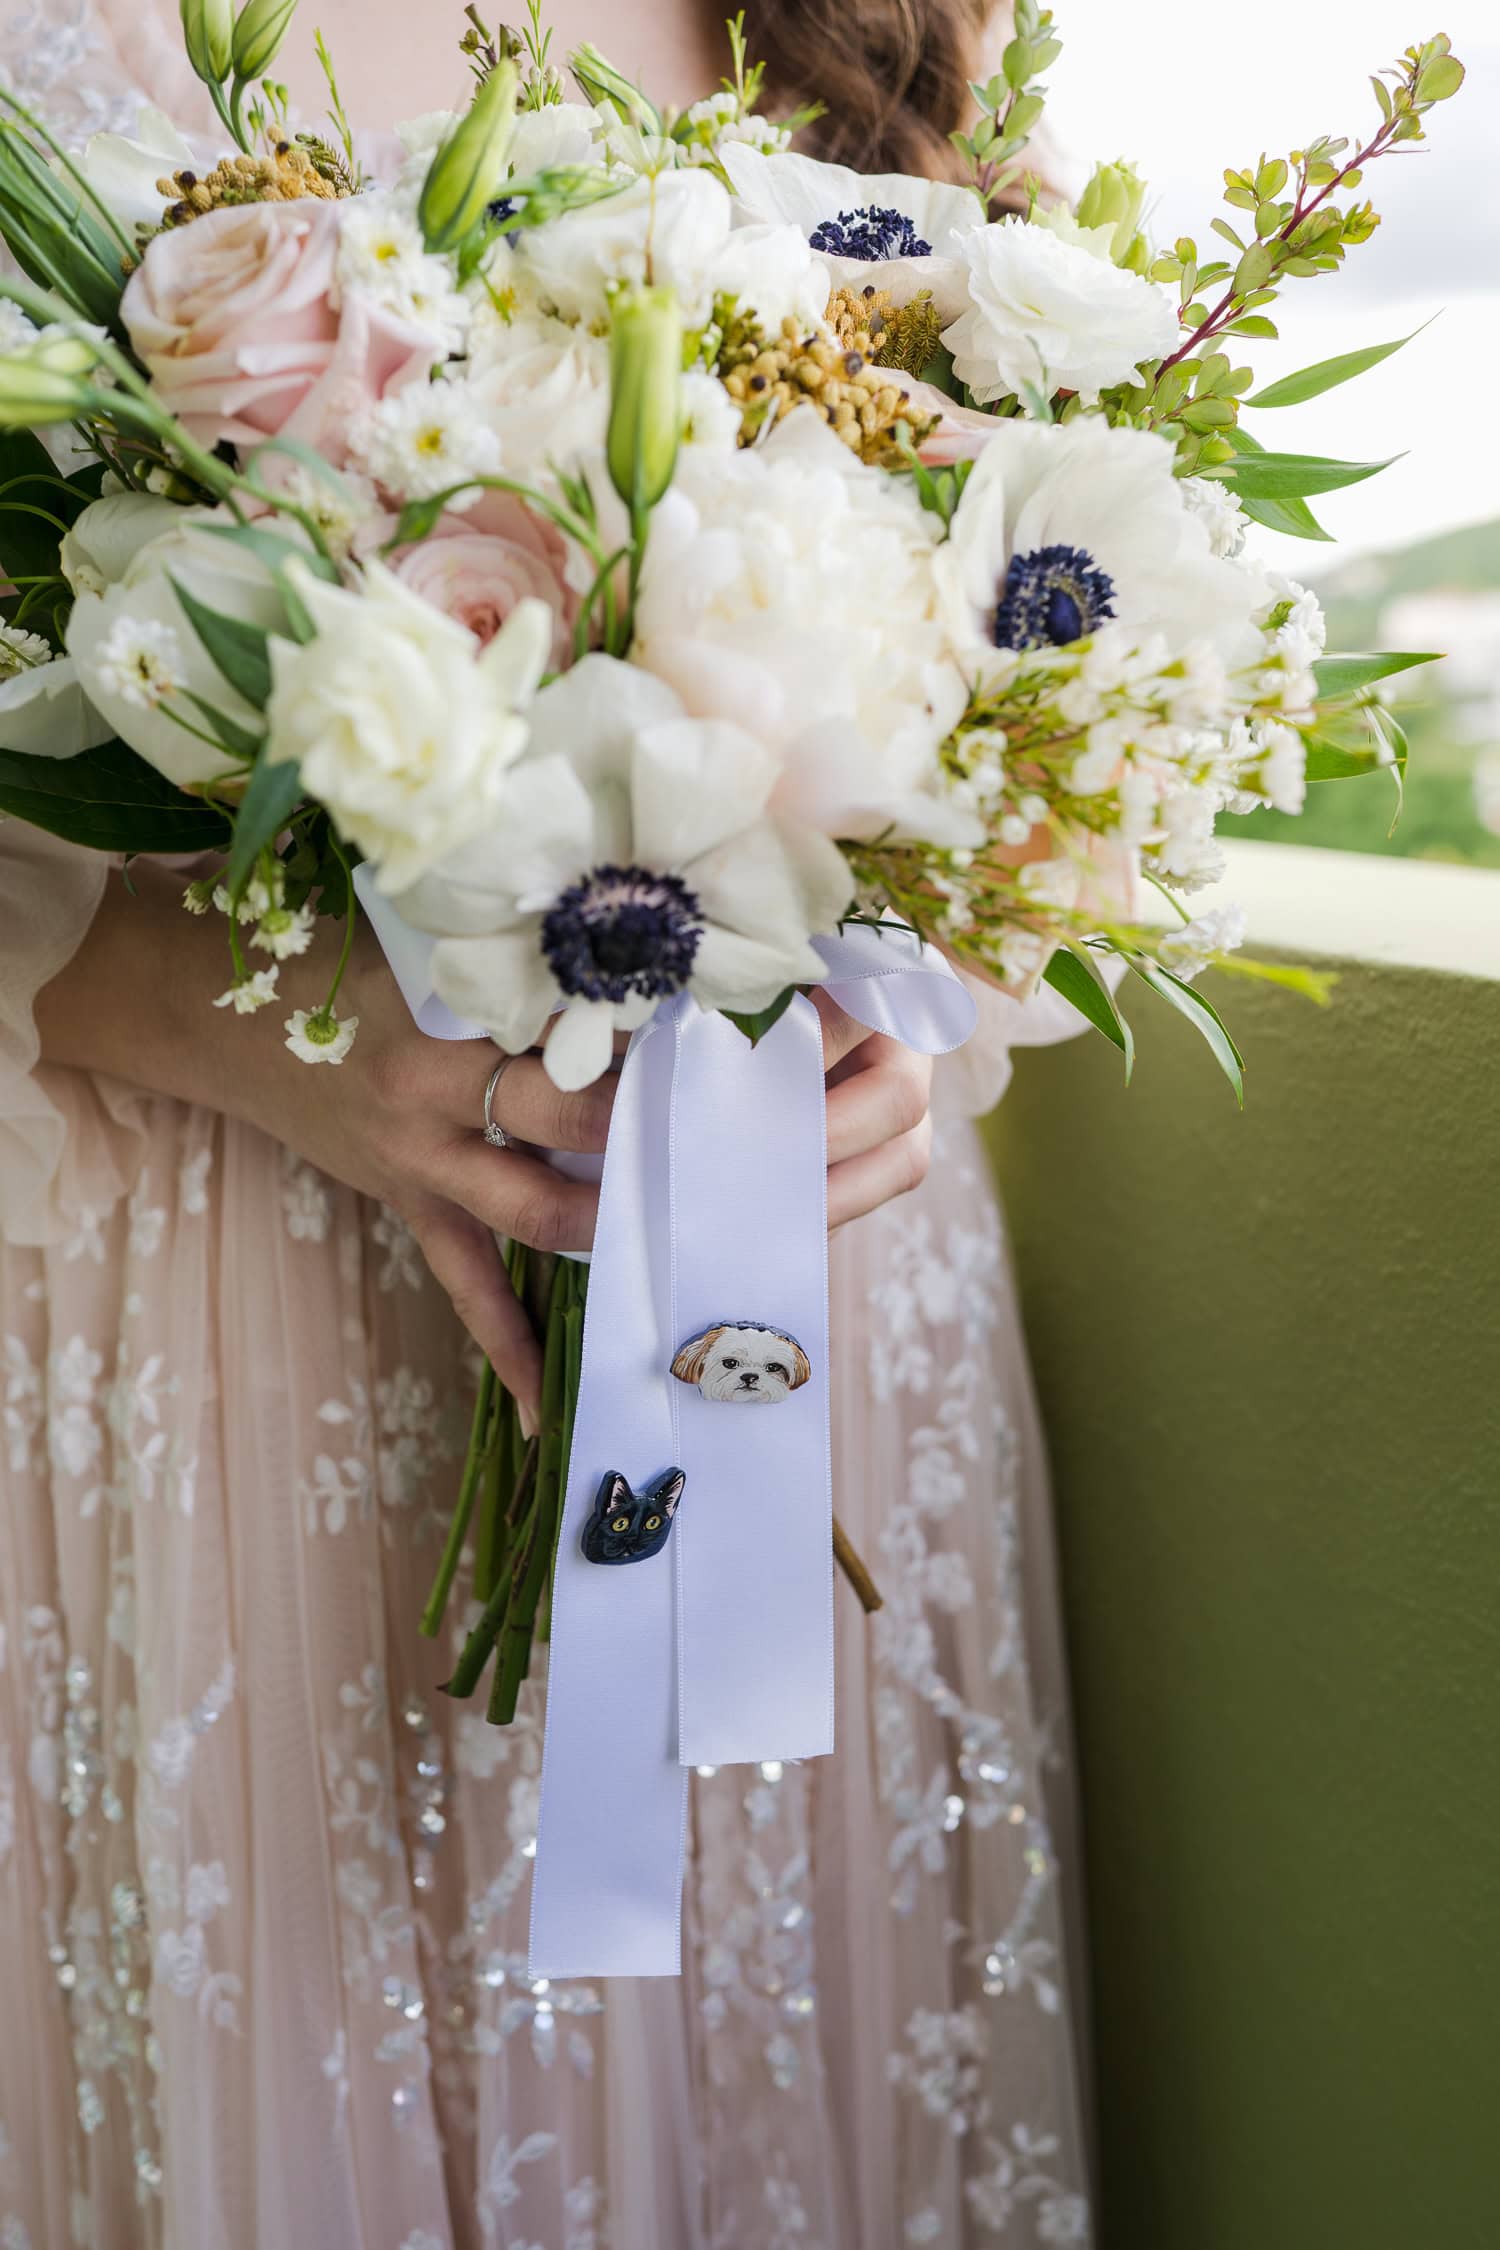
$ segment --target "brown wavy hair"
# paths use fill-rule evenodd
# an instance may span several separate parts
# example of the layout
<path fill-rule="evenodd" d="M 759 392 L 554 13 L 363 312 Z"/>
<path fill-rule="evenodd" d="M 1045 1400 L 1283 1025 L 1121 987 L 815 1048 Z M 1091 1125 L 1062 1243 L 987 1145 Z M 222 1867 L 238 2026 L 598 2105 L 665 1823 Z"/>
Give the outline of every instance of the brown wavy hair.
<path fill-rule="evenodd" d="M 745 0 L 746 29 L 751 55 L 766 57 L 771 88 L 783 102 L 821 99 L 828 110 L 801 138 L 811 153 L 864 170 L 893 170 L 939 177 L 954 175 L 957 157 L 947 136 L 970 123 L 974 108 L 968 84 L 979 73 L 981 36 L 997 11 L 996 0 Z"/>

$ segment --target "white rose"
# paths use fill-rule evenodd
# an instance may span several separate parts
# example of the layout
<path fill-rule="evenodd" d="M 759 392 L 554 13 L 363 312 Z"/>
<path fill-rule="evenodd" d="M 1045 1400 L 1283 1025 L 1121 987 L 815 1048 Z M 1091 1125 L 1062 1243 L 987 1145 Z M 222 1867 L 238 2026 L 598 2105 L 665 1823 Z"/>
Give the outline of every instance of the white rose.
<path fill-rule="evenodd" d="M 229 515 L 184 510 L 140 496 L 116 495 L 85 510 L 69 534 L 66 567 L 78 593 L 65 636 L 84 691 L 117 735 L 168 778 L 184 788 L 242 777 L 244 768 L 172 717 L 174 707 L 195 728 L 204 728 L 204 716 L 181 696 L 190 690 L 252 734 L 259 730 L 261 715 L 232 688 L 209 656 L 177 599 L 171 580 L 178 579 L 208 608 L 272 631 L 284 621 L 282 600 L 268 571 L 253 555 L 203 528 L 211 522 L 230 523 Z M 154 701 L 133 684 L 126 656 L 131 649 L 154 651 L 174 689 Z M 155 537 L 144 537 L 164 509 L 175 520 Z M 91 579 L 105 578 L 103 593 L 87 590 Z"/>
<path fill-rule="evenodd" d="M 514 243 L 517 266 L 563 318 L 588 323 L 607 319 L 609 286 L 617 280 L 674 287 L 690 327 L 708 318 L 716 292 L 733 289 L 773 332 L 788 314 L 811 326 L 827 306 L 826 274 L 794 227 L 770 226 L 734 230 L 732 200 L 720 182 L 702 170 L 690 169 L 640 179 L 619 193 L 520 234 Z"/>
<path fill-rule="evenodd" d="M 296 584 L 318 631 L 308 644 L 273 639 L 268 757 L 299 760 L 307 788 L 330 812 L 341 830 L 378 868 L 381 889 L 398 891 L 486 822 L 499 805 L 505 774 L 525 746 L 528 729 L 522 715 L 548 663 L 553 613 L 542 601 L 524 600 L 482 651 L 473 634 L 403 585 L 387 568 L 372 560 L 357 591 L 335 588 L 297 569 Z"/>
<path fill-rule="evenodd" d="M 1173 350 L 1180 332 L 1171 292 L 1115 265 L 1082 241 L 1066 241 L 1050 230 L 1014 216 L 956 237 L 955 251 L 967 271 L 969 306 L 943 335 L 959 377 L 981 403 L 1023 394 L 1030 385 L 1048 394 L 1067 389 L 1092 405 L 1103 388 L 1135 379 L 1138 363 L 1160 360 Z"/>
<path fill-rule="evenodd" d="M 889 828 L 956 844 L 977 842 L 981 831 L 937 792 L 937 750 L 965 705 L 964 681 L 950 658 L 934 571 L 937 520 L 922 509 L 906 483 L 862 467 L 813 413 L 787 416 L 765 445 L 729 456 L 710 448 L 684 449 L 676 482 L 655 513 L 636 613 L 635 661 L 670 682 L 694 715 L 735 721 L 777 751 L 784 768 L 776 808 L 835 837 L 871 836 Z"/>

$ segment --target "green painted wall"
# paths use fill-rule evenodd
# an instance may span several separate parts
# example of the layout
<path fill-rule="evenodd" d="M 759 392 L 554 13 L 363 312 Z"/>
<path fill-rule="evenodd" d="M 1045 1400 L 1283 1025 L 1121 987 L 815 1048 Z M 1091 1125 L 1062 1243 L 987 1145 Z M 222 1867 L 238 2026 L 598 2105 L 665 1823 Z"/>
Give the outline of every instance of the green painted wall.
<path fill-rule="evenodd" d="M 1190 1030 L 1142 997 L 1135 1086 L 1098 1037 L 1019 1057 L 1016 1080 L 992 1127 L 1056 1476 L 1087 1828 L 1105 2250 L 1495 2250 L 1500 2243 L 1500 983 L 1350 967 L 1329 1011 L 1222 979 L 1212 987 L 1248 1055 L 1245 1116 Z"/>

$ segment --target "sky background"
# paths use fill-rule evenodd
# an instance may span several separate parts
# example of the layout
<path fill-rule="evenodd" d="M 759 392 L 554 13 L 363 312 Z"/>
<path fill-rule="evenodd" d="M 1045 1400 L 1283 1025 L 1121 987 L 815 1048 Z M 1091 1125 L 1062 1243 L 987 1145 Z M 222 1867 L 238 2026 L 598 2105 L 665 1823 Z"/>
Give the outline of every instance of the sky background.
<path fill-rule="evenodd" d="M 1441 28 L 1470 73 L 1458 97 L 1430 113 L 1426 143 L 1370 167 L 1363 185 L 1384 223 L 1340 273 L 1288 283 L 1272 314 L 1282 338 L 1240 345 L 1260 384 L 1332 354 L 1403 336 L 1437 313 L 1433 327 L 1380 367 L 1304 406 L 1247 416 L 1247 424 L 1268 448 L 1365 460 L 1407 453 L 1380 476 L 1314 503 L 1343 553 L 1393 545 L 1500 514 L 1500 0 L 1257 0 L 1254 8 L 1170 11 L 1113 0 L 1051 0 L 1064 50 L 1050 73 L 1049 120 L 1070 187 L 1077 188 L 1094 158 L 1132 157 L 1151 184 L 1151 234 L 1163 245 L 1188 232 L 1204 251 L 1213 215 L 1244 219 L 1221 202 L 1223 169 L 1303 145 L 1321 131 L 1368 138 L 1378 117 L 1369 74 Z M 1264 535 L 1263 550 L 1304 573 L 1336 550 Z"/>

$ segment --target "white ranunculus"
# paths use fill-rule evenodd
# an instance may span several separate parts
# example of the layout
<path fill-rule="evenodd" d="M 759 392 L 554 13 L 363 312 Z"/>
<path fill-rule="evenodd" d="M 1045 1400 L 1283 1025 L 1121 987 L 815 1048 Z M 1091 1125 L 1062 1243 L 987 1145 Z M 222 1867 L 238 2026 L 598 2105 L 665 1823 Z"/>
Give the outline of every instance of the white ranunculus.
<path fill-rule="evenodd" d="M 605 339 L 537 312 L 517 309 L 508 321 L 481 305 L 471 336 L 467 393 L 473 411 L 497 440 L 501 464 L 508 474 L 546 485 L 549 469 L 571 470 L 582 457 L 603 450 L 609 414 L 609 352 Z"/>
<path fill-rule="evenodd" d="M 816 244 L 831 288 L 876 286 L 902 306 L 926 289 L 942 318 L 954 320 L 967 304 L 966 275 L 957 255 L 960 235 L 973 230 L 981 209 L 972 190 L 951 183 L 899 174 L 864 175 L 796 153 L 772 153 L 726 141 L 718 155 L 736 191 L 738 214 L 746 219 L 791 225 L 805 243 Z"/>
<path fill-rule="evenodd" d="M 317 636 L 303 645 L 276 637 L 271 644 L 273 687 L 267 709 L 269 758 L 299 761 L 308 791 L 327 807 L 341 831 L 376 865 L 382 890 L 400 891 L 497 811 L 507 774 L 528 739 L 524 712 L 546 667 L 552 640 L 553 612 L 541 601 L 524 600 L 482 651 L 474 636 L 372 560 L 357 591 L 331 586 L 294 565 L 297 587 L 312 617 Z"/>
<path fill-rule="evenodd" d="M 716 292 L 732 289 L 773 333 L 788 314 L 809 328 L 822 315 L 827 299 L 826 278 L 817 258 L 791 227 L 734 230 L 732 199 L 719 181 L 703 170 L 688 169 L 635 180 L 619 193 L 518 235 L 513 256 L 540 296 L 565 319 L 590 323 L 607 319 L 609 289 L 614 282 L 653 283 L 675 289 L 688 326 L 708 319 Z"/>
<path fill-rule="evenodd" d="M 695 715 L 736 721 L 774 749 L 783 764 L 777 807 L 835 837 L 868 837 L 889 829 L 957 844 L 979 841 L 972 824 L 936 793 L 938 746 L 963 709 L 966 688 L 949 651 L 935 572 L 937 520 L 922 509 L 906 483 L 863 468 L 813 413 L 795 412 L 778 425 L 767 444 L 732 456 L 689 448 L 680 459 L 677 481 L 654 515 L 637 604 L 634 661 L 669 682 Z"/>
<path fill-rule="evenodd" d="M 1139 363 L 1159 361 L 1173 350 L 1180 332 L 1171 291 L 1122 269 L 1081 241 L 1064 241 L 1054 232 L 1012 216 L 957 237 L 956 254 L 966 270 L 968 303 L 942 339 L 953 355 L 956 374 L 982 404 L 1037 388 L 1048 396 L 1066 389 L 1092 405 L 1103 388 L 1134 380 Z"/>
<path fill-rule="evenodd" d="M 67 647 L 88 697 L 122 740 L 181 788 L 243 776 L 243 767 L 171 717 L 176 697 L 154 702 L 133 689 L 120 655 L 131 644 L 170 656 L 169 670 L 179 684 L 215 706 L 236 725 L 253 733 L 260 725 L 260 715 L 232 688 L 209 656 L 177 599 L 171 580 L 181 580 L 204 605 L 247 623 L 275 631 L 284 619 L 281 598 L 267 569 L 253 555 L 203 528 L 231 517 L 172 507 L 170 527 L 128 550 L 150 521 L 145 504 L 129 509 L 106 500 L 83 512 L 69 537 L 77 596 L 67 629 Z M 103 577 L 119 568 L 102 593 L 85 590 L 90 570 Z M 181 716 L 197 729 L 207 724 L 199 711 L 183 702 Z"/>
<path fill-rule="evenodd" d="M 1253 662 L 1261 644 L 1253 617 L 1266 598 L 1266 583 L 1243 565 L 1215 556 L 1209 529 L 1174 477 L 1171 444 L 1154 433 L 1111 427 L 1100 417 L 1083 417 L 1058 429 L 1023 420 L 1001 421 L 970 475 L 936 567 L 964 668 L 982 674 L 998 650 L 1082 638 L 1110 618 L 1136 644 L 1157 635 L 1174 657 L 1204 641 L 1231 667 Z"/>
<path fill-rule="evenodd" d="M 686 988 L 705 1009 L 760 1010 L 790 984 L 818 979 L 823 969 L 809 936 L 831 930 L 850 902 L 851 882 L 842 854 L 823 836 L 776 820 L 770 808 L 779 773 L 778 759 L 734 724 L 692 719 L 664 683 L 616 659 L 594 654 L 549 686 L 533 706 L 531 751 L 508 779 L 503 818 L 454 852 L 401 899 L 403 917 L 440 938 L 431 959 L 435 988 L 453 1011 L 480 1023 L 511 1053 L 532 1046 L 561 1007 L 544 1053 L 549 1074 L 564 1089 L 588 1085 L 609 1066 L 615 1032 L 643 1025 L 664 998 Z"/>
<path fill-rule="evenodd" d="M 181 169 L 197 165 L 201 161 L 170 118 L 159 108 L 145 107 L 137 117 L 134 137 L 108 132 L 96 133 L 86 144 L 77 164 L 88 184 L 119 221 L 128 236 L 139 225 L 159 226 L 168 199 L 156 183 Z"/>

